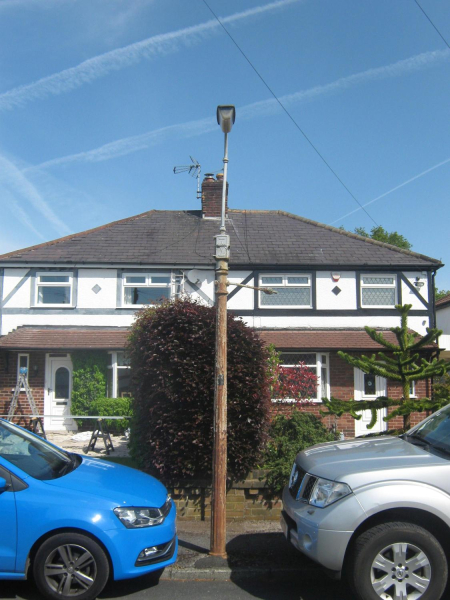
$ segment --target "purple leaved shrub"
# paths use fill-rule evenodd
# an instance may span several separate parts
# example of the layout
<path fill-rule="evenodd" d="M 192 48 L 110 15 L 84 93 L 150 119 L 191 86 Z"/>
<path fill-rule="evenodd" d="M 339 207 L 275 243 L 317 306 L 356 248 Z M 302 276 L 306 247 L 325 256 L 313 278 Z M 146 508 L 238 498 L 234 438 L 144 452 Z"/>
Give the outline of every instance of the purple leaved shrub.
<path fill-rule="evenodd" d="M 131 431 L 130 448 L 132 456 L 142 468 L 167 480 L 197 477 L 210 477 L 212 469 L 214 398 L 215 310 L 190 299 L 179 299 L 140 311 L 131 331 L 128 348 L 132 374 L 133 410 L 134 416 Z M 228 314 L 228 476 L 234 479 L 244 477 L 256 464 L 265 443 L 269 421 L 270 390 L 266 371 L 267 355 L 263 343 L 255 332 L 241 321 Z"/>

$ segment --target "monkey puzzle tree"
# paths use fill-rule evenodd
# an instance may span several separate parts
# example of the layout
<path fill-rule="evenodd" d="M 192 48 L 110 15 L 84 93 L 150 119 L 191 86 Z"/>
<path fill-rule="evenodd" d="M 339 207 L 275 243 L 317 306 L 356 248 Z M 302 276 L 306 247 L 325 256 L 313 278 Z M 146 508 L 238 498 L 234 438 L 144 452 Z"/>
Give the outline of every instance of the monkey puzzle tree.
<path fill-rule="evenodd" d="M 389 329 L 395 334 L 398 344 L 388 341 L 381 332 L 367 326 L 365 330 L 371 338 L 385 348 L 387 352 L 379 352 L 369 357 L 363 355 L 359 357 L 341 351 L 337 354 L 348 363 L 360 369 L 367 374 L 372 374 L 401 383 L 403 393 L 402 398 L 399 402 L 399 408 L 391 414 L 390 419 L 395 414 L 403 414 L 404 429 L 408 429 L 410 425 L 410 414 L 418 410 L 418 402 L 410 400 L 410 391 L 411 383 L 437 376 L 443 376 L 450 366 L 445 360 L 436 358 L 429 360 L 420 357 L 419 351 L 429 344 L 437 341 L 442 332 L 436 328 L 427 328 L 427 332 L 422 338 L 418 334 L 408 330 L 408 313 L 413 306 L 409 304 L 395 306 L 401 315 L 401 326 Z M 391 401 L 385 405 L 393 405 Z"/>

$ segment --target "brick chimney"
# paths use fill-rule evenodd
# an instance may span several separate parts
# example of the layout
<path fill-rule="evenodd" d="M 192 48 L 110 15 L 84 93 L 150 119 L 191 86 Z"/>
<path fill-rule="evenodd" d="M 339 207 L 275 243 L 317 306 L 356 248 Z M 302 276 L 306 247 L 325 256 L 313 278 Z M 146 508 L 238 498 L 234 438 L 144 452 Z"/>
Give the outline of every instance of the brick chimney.
<path fill-rule="evenodd" d="M 222 199 L 223 179 L 223 174 L 221 173 L 217 174 L 217 179 L 214 178 L 214 174 L 206 173 L 202 185 L 202 218 L 220 218 L 221 216 Z M 227 183 L 225 210 L 225 215 L 227 218 L 228 205 L 227 207 L 228 193 L 228 181 Z"/>

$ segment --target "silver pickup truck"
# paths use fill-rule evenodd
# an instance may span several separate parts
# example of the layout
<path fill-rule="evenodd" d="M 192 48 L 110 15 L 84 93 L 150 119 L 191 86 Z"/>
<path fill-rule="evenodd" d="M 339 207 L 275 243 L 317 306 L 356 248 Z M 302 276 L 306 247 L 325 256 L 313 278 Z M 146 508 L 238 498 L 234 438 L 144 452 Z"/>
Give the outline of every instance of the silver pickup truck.
<path fill-rule="evenodd" d="M 285 536 L 297 549 L 323 566 L 331 576 L 338 578 L 345 574 L 357 598 L 364 600 L 440 600 L 446 588 L 450 547 L 450 404 L 429 417 L 400 437 L 357 438 L 353 440 L 320 444 L 297 454 L 288 485 L 284 489 L 281 523 Z"/>

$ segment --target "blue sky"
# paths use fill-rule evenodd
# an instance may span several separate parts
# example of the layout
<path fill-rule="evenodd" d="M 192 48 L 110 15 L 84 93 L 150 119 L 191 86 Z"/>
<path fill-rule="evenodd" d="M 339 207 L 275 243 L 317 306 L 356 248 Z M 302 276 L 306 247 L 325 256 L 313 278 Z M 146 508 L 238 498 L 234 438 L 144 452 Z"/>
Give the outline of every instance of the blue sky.
<path fill-rule="evenodd" d="M 196 181 L 185 173 L 173 175 L 173 166 L 189 165 L 191 155 L 201 164 L 202 173 L 221 170 L 224 137 L 214 119 L 217 104 L 235 104 L 238 117 L 229 138 L 229 207 L 245 209 L 279 209 L 350 230 L 360 226 L 370 230 L 375 223 L 406 236 L 416 251 L 441 260 L 448 265 L 438 272 L 437 287 L 450 289 L 449 199 L 450 191 L 450 123 L 449 118 L 450 50 L 414 0 L 239 0 L 206 0 L 227 30 L 326 162 L 328 167 L 277 102 L 202 0 L 0 0 L 0 252 L 25 247 L 152 209 L 197 209 Z M 418 0 L 446 41 L 450 44 L 450 4 L 441 0 Z M 367 210 L 363 211 L 341 182 Z"/>

